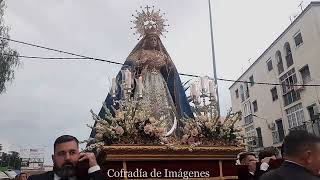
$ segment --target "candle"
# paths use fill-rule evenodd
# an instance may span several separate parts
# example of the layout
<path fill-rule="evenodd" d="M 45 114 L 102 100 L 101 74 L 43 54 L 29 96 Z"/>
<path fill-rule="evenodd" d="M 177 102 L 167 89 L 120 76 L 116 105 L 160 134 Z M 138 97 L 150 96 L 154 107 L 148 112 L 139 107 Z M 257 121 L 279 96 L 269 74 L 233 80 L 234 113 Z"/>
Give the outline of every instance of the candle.
<path fill-rule="evenodd" d="M 200 81 L 201 79 L 201 89 L 205 94 L 207 92 L 208 88 L 208 78 L 206 77 L 201 77 Z"/>
<path fill-rule="evenodd" d="M 196 83 L 192 83 L 191 85 L 190 94 L 191 97 L 194 102 L 197 102 L 199 97 L 200 97 L 200 92 L 199 91 Z"/>
<path fill-rule="evenodd" d="M 195 97 L 197 101 L 198 101 L 198 100 L 200 97 L 201 93 L 199 88 L 200 88 L 198 83 L 196 83 L 195 86 Z"/>
<path fill-rule="evenodd" d="M 137 88 L 138 96 L 141 97 L 142 97 L 143 91 L 143 86 L 142 77 L 141 75 L 138 79 Z"/>
<path fill-rule="evenodd" d="M 131 75 L 131 71 L 128 69 L 127 68 L 124 72 L 124 78 L 125 88 L 130 90 L 131 88 L 131 82 L 132 84 L 131 78 L 132 80 Z"/>
<path fill-rule="evenodd" d="M 195 93 L 195 87 L 193 82 L 190 87 L 190 95 L 192 99 Z"/>
<path fill-rule="evenodd" d="M 129 90 L 131 88 L 132 80 L 132 76 L 131 78 L 132 75 L 130 70 L 126 69 L 125 76 L 125 80 L 126 86 Z"/>
<path fill-rule="evenodd" d="M 121 71 L 122 79 L 122 83 L 125 83 L 126 75 L 126 70 L 128 69 L 122 69 Z"/>
<path fill-rule="evenodd" d="M 216 97 L 216 90 L 214 82 L 211 80 L 209 82 L 209 90 L 210 94 L 212 97 Z"/>
<path fill-rule="evenodd" d="M 115 97 L 116 93 L 117 86 L 116 88 L 117 84 L 115 76 L 113 79 L 112 77 L 112 88 L 111 89 L 112 97 Z"/>

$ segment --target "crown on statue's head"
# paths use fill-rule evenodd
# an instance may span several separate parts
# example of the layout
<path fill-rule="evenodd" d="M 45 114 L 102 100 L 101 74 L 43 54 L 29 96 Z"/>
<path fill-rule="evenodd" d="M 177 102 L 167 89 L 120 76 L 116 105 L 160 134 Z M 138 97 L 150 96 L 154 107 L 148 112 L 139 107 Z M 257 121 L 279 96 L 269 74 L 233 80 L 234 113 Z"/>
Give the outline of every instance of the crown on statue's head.
<path fill-rule="evenodd" d="M 142 11 L 140 12 L 136 10 L 137 15 L 131 15 L 136 19 L 130 22 L 133 22 L 135 26 L 130 29 L 136 28 L 136 32 L 133 34 L 138 34 L 141 36 L 138 38 L 143 37 L 149 35 L 156 35 L 158 36 L 163 35 L 164 32 L 169 32 L 165 30 L 165 27 L 170 25 L 164 24 L 167 20 L 163 18 L 163 15 L 165 15 L 165 13 L 161 14 L 160 8 L 158 11 L 154 11 L 154 6 L 152 6 L 152 10 L 150 12 L 151 7 L 150 6 L 146 6 L 145 8 L 140 7 Z"/>

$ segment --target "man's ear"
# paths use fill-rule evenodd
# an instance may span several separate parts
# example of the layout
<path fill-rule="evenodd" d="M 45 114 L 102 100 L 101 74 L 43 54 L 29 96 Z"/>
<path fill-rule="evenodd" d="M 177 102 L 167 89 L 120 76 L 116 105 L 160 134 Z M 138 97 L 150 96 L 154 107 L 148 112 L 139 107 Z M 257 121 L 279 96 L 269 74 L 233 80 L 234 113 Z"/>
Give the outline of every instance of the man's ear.
<path fill-rule="evenodd" d="M 52 162 L 55 162 L 54 155 L 53 153 L 51 157 L 52 158 Z"/>
<path fill-rule="evenodd" d="M 312 161 L 312 151 L 310 150 L 306 150 L 303 154 L 303 158 L 308 164 L 312 163 L 313 159 Z"/>

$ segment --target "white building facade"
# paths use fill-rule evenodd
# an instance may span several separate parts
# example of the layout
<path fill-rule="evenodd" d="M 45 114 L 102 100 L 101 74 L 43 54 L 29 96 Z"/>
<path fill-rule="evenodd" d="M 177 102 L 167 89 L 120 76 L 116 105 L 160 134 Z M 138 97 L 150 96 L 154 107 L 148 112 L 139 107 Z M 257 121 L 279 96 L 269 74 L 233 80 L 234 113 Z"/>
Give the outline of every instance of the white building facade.
<path fill-rule="evenodd" d="M 232 108 L 234 112 L 241 111 L 243 117 L 240 123 L 243 127 L 246 140 L 250 150 L 258 150 L 264 147 L 275 146 L 280 146 L 285 136 L 290 130 L 297 129 L 303 129 L 312 133 L 319 135 L 319 117 L 320 87 L 315 85 L 320 85 L 320 2 L 312 2 L 265 51 L 240 77 L 238 81 L 229 88 L 232 102 Z M 260 82 L 266 82 L 270 84 L 257 84 Z"/>

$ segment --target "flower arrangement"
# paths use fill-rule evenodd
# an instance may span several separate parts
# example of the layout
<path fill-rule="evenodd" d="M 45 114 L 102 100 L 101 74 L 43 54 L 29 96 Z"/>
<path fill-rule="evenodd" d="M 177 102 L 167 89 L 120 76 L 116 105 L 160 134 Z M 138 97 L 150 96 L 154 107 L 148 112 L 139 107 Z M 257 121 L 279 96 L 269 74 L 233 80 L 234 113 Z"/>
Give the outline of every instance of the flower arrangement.
<path fill-rule="evenodd" d="M 192 110 L 194 114 L 194 117 L 180 119 L 180 126 L 176 129 L 177 133 L 168 137 L 167 138 L 166 130 L 161 123 L 163 121 L 162 117 L 158 119 L 149 115 L 153 113 L 145 109 L 140 108 L 139 99 L 128 98 L 131 92 L 128 92 L 127 98 L 113 102 L 115 103 L 117 108 L 112 105 L 110 109 L 103 103 L 103 107 L 106 113 L 104 118 L 98 116 L 91 109 L 91 113 L 94 121 L 96 122 L 94 127 L 88 126 L 96 132 L 94 138 L 84 142 L 91 144 L 87 149 L 95 149 L 105 145 L 118 144 L 153 145 L 166 145 L 170 147 L 176 145 L 187 145 L 191 147 L 198 146 L 241 146 L 242 138 L 240 134 L 241 129 L 235 127 L 236 122 L 241 120 L 241 112 L 233 113 L 231 109 L 228 111 L 227 116 L 223 119 L 220 117 L 216 100 L 215 87 L 212 81 L 209 84 L 209 94 L 206 85 L 206 79 L 202 78 L 201 81 L 202 88 L 201 92 L 196 84 L 191 84 L 191 94 L 189 97 Z M 109 110 L 112 109 L 113 113 Z"/>
<path fill-rule="evenodd" d="M 153 117 L 146 117 L 147 112 L 141 109 L 137 108 L 131 102 L 131 105 L 126 107 L 126 111 L 123 107 L 115 111 L 115 115 L 113 116 L 109 109 L 104 104 L 103 106 L 106 112 L 106 115 L 104 119 L 95 114 L 91 109 L 92 116 L 96 123 L 96 126 L 91 128 L 96 130 L 94 141 L 89 148 L 93 149 L 101 147 L 105 145 L 117 144 L 158 145 L 166 145 L 170 146 L 175 145 L 187 145 L 191 147 L 200 146 L 241 146 L 241 141 L 242 139 L 240 133 L 241 129 L 234 126 L 236 122 L 241 119 L 241 112 L 233 113 L 230 109 L 223 122 L 222 119 L 214 113 L 202 114 L 198 115 L 193 118 L 182 119 L 183 125 L 180 129 L 181 135 L 180 137 L 165 137 L 165 129 L 160 124 L 160 120 L 158 120 Z"/>
<path fill-rule="evenodd" d="M 151 145 L 164 144 L 167 142 L 167 138 L 165 136 L 165 130 L 160 123 L 161 121 L 151 116 L 147 116 L 148 113 L 146 111 L 139 108 L 137 102 L 127 102 L 125 107 L 121 106 L 118 110 L 113 107 L 115 113 L 114 117 L 104 103 L 103 107 L 106 113 L 105 118 L 102 118 L 97 115 L 91 110 L 92 116 L 96 123 L 95 127 L 88 126 L 95 130 L 96 134 L 94 139 L 96 143 L 99 142 L 103 142 L 107 145 L 114 144 L 146 144 Z"/>
<path fill-rule="evenodd" d="M 236 146 L 240 144 L 239 140 L 241 139 L 239 134 L 241 130 L 239 128 L 235 128 L 235 124 L 241 117 L 241 112 L 234 113 L 230 110 L 223 122 L 219 116 L 213 116 L 209 114 L 196 116 L 195 118 L 187 119 L 183 120 L 185 123 L 182 129 L 183 135 L 181 140 L 181 144 L 184 144 L 194 146 L 202 145 L 215 146 L 222 146 L 231 145 Z"/>

